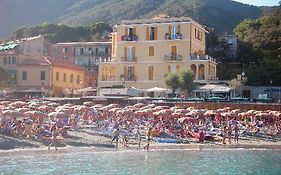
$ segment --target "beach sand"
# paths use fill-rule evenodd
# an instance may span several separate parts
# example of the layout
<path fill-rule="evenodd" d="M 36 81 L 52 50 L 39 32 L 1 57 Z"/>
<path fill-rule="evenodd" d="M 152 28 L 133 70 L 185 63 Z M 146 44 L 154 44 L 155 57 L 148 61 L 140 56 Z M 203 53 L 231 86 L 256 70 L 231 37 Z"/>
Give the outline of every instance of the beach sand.
<path fill-rule="evenodd" d="M 218 141 L 214 142 L 209 142 L 199 143 L 195 141 L 188 139 L 189 143 L 179 144 L 175 144 L 152 142 L 150 148 L 151 150 L 156 149 L 219 149 L 238 148 L 253 149 L 251 148 L 260 149 L 281 149 L 281 139 L 271 140 L 267 140 L 263 138 L 251 137 L 243 140 L 239 140 L 239 144 L 222 144 Z M 110 144 L 111 137 L 99 134 L 94 130 L 90 128 L 77 128 L 74 130 L 70 130 L 68 133 L 70 136 L 59 141 L 58 147 L 59 151 L 66 150 L 79 150 L 83 149 L 100 150 L 116 150 L 115 144 Z M 30 138 L 14 137 L 9 136 L 0 134 L 0 152 L 23 151 L 34 151 L 38 150 L 42 151 L 44 150 L 48 151 L 47 146 L 51 143 L 50 140 L 38 140 Z M 141 148 L 138 147 L 136 139 L 129 138 L 128 143 L 128 147 L 122 147 L 122 144 L 119 144 L 118 150 L 131 149 L 138 149 L 142 150 L 143 146 L 146 144 L 143 138 Z M 55 150 L 52 147 L 51 150 Z"/>

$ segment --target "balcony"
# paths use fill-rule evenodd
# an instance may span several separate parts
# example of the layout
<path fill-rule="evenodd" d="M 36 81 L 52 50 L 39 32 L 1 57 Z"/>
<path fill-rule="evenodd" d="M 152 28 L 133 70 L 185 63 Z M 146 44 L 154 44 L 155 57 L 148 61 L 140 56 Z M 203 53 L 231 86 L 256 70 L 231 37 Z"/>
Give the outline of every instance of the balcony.
<path fill-rule="evenodd" d="M 80 52 L 75 52 L 75 56 L 90 56 L 103 57 L 107 57 L 111 55 L 111 52 L 100 52 L 90 51 L 84 52 L 78 51 Z"/>
<path fill-rule="evenodd" d="M 167 61 L 181 61 L 182 59 L 182 55 L 176 54 L 170 54 L 168 55 L 164 55 L 164 60 Z"/>
<path fill-rule="evenodd" d="M 121 57 L 121 61 L 124 62 L 137 62 L 137 57 Z"/>
<path fill-rule="evenodd" d="M 124 35 L 121 37 L 121 41 L 137 41 L 137 36 L 135 35 Z"/>
<path fill-rule="evenodd" d="M 206 60 L 216 62 L 216 59 L 215 59 L 208 55 L 190 55 L 190 59 L 193 60 Z"/>
<path fill-rule="evenodd" d="M 172 34 L 174 33 L 166 33 L 165 35 L 165 39 L 168 40 L 181 40 L 182 38 L 182 34 L 180 33 Z"/>
<path fill-rule="evenodd" d="M 137 81 L 137 76 L 135 75 L 120 75 L 120 80 L 123 81 Z"/>

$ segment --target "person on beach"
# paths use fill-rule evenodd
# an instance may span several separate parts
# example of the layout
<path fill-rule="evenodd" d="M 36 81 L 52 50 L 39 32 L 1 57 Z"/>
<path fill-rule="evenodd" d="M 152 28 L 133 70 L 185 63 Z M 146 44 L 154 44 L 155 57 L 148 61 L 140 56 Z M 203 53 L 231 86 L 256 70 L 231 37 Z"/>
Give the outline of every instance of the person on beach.
<path fill-rule="evenodd" d="M 222 144 L 227 144 L 225 142 L 227 134 L 227 127 L 225 124 L 222 129 Z"/>
<path fill-rule="evenodd" d="M 232 128 L 230 123 L 227 129 L 228 137 L 228 143 L 231 144 Z"/>
<path fill-rule="evenodd" d="M 239 132 L 239 128 L 237 124 L 234 126 L 234 141 L 236 144 L 240 144 L 238 142 Z"/>
<path fill-rule="evenodd" d="M 119 129 L 120 128 L 116 128 L 116 130 L 115 128 L 112 135 L 112 139 L 110 144 L 114 143 L 112 142 L 115 141 L 116 141 L 116 147 L 118 147 L 118 143 L 120 134 L 121 133 Z"/>
<path fill-rule="evenodd" d="M 141 135 L 140 130 L 141 129 L 137 128 L 135 135 L 137 139 L 139 148 L 140 148 L 141 144 Z"/>
<path fill-rule="evenodd" d="M 146 139 L 147 143 L 144 147 L 144 148 L 147 152 L 149 150 L 150 142 L 151 137 L 150 139 L 151 135 L 151 128 L 150 126 L 146 132 Z"/>
<path fill-rule="evenodd" d="M 51 139 L 51 143 L 48 147 L 48 150 L 50 150 L 50 147 L 53 146 L 54 146 L 56 151 L 58 150 L 57 147 L 58 138 L 57 140 L 58 133 L 57 126 L 56 125 L 52 125 L 50 128 L 51 133 L 52 137 Z"/>

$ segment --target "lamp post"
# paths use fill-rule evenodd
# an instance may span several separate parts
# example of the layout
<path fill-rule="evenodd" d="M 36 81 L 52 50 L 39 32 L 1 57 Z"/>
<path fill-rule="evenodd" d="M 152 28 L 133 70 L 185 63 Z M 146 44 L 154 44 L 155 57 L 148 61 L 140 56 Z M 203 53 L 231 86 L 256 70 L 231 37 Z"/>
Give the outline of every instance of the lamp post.
<path fill-rule="evenodd" d="M 270 98 L 274 99 L 272 97 L 272 80 L 270 80 Z"/>

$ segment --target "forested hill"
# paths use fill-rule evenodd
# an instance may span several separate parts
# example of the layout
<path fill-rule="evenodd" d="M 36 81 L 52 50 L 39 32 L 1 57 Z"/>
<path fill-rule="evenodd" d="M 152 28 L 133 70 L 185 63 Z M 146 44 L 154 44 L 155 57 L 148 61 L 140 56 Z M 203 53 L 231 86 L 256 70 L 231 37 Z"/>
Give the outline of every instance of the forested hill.
<path fill-rule="evenodd" d="M 246 18 L 255 18 L 261 15 L 263 10 L 259 7 L 242 4 L 231 0 L 78 0 L 0 0 L 0 38 L 7 35 L 12 31 L 19 27 L 40 24 L 44 22 L 55 23 L 61 23 L 69 25 L 78 25 L 99 22 L 105 22 L 111 25 L 122 19 L 134 19 L 152 17 L 160 13 L 165 13 L 171 16 L 190 16 L 209 27 L 214 27 L 217 32 L 230 32 L 241 21 Z"/>

